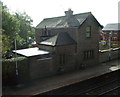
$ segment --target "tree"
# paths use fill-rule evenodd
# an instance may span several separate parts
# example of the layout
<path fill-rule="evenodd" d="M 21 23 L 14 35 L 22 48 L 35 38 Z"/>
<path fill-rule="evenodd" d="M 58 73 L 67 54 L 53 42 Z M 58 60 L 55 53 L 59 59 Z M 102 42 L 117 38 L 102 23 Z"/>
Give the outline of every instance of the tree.
<path fill-rule="evenodd" d="M 2 35 L 2 55 L 5 56 L 12 48 L 12 44 L 11 46 L 12 42 L 9 38 L 10 37 L 6 35 Z"/>
<path fill-rule="evenodd" d="M 22 41 L 21 42 L 20 41 L 21 45 L 20 44 L 18 45 L 22 48 L 28 47 L 31 42 L 34 42 L 35 32 L 33 27 L 31 26 L 33 21 L 25 12 L 23 13 L 18 12 L 20 13 L 15 13 L 15 17 L 19 20 L 20 24 L 20 28 L 18 29 L 20 29 L 19 36 L 20 36 Z"/>
<path fill-rule="evenodd" d="M 19 28 L 20 24 L 19 26 L 19 21 L 12 15 L 10 13 L 7 8 L 7 7 L 2 4 L 2 56 L 5 56 L 7 53 L 8 52 L 10 51 L 15 47 L 13 46 L 14 40 L 15 37 L 14 37 L 16 33 L 19 33 Z"/>
<path fill-rule="evenodd" d="M 1 28 L 0 31 L 2 30 L 2 50 L 3 50 L 2 53 L 3 56 L 7 54 L 8 52 L 12 52 L 13 49 L 14 51 L 15 38 L 17 41 L 17 49 L 24 48 L 28 47 L 30 43 L 34 42 L 35 32 L 34 28 L 31 26 L 33 21 L 24 11 L 24 13 L 16 12 L 15 14 L 11 14 L 7 8 L 7 6 L 3 5 L 3 4 L 1 1 L 0 4 L 2 5 L 1 9 L 2 7 L 2 29 Z"/>

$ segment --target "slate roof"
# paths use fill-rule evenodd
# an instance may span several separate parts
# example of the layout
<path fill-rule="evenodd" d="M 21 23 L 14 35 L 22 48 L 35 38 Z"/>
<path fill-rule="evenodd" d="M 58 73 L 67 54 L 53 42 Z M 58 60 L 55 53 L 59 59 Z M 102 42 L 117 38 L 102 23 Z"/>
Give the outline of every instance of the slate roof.
<path fill-rule="evenodd" d="M 120 23 L 110 23 L 112 24 L 107 24 L 102 30 L 104 31 L 105 30 L 109 31 L 114 30 L 115 31 L 120 30 Z"/>
<path fill-rule="evenodd" d="M 51 18 L 47 18 L 45 19 L 36 26 L 36 28 L 45 28 L 45 26 L 48 28 L 57 28 L 72 27 L 79 27 L 87 18 L 91 13 L 92 12 L 87 12 L 85 13 L 78 14 L 72 15 L 73 16 L 69 19 L 71 20 L 67 20 L 66 16 L 56 17 Z"/>
<path fill-rule="evenodd" d="M 67 32 L 61 32 L 56 35 L 44 41 L 40 42 L 40 44 L 53 46 L 57 46 L 68 45 L 76 44 L 76 42 L 71 38 Z"/>

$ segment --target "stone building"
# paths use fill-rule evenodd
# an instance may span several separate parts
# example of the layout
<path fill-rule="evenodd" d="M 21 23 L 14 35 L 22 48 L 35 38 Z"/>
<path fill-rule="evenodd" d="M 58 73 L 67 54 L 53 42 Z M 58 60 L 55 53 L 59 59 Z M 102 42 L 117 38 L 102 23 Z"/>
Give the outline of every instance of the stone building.
<path fill-rule="evenodd" d="M 47 18 L 45 19 L 37 25 L 36 30 L 36 42 L 39 48 L 40 49 L 52 52 L 53 54 L 52 53 L 53 62 L 54 66 L 58 66 L 56 70 L 62 69 L 60 70 L 67 71 L 74 70 L 83 66 L 88 66 L 98 64 L 99 50 L 99 30 L 101 29 L 101 25 L 100 24 L 92 14 L 91 12 L 77 14 L 73 15 L 73 11 L 70 9 L 67 11 L 65 11 L 65 16 L 51 18 Z"/>
<path fill-rule="evenodd" d="M 38 47 L 34 48 L 30 48 L 22 50 L 20 50 L 14 51 L 21 55 L 28 57 L 28 67 L 29 75 L 31 79 L 35 79 L 53 75 L 61 73 L 65 73 L 65 72 L 77 70 L 83 67 L 85 67 L 93 65 L 98 65 L 99 61 L 99 30 L 101 30 L 101 26 L 100 24 L 92 14 L 91 12 L 77 14 L 73 15 L 73 11 L 70 9 L 67 11 L 65 11 L 65 16 L 51 18 L 47 18 L 45 19 L 37 25 L 36 30 L 36 42 Z"/>

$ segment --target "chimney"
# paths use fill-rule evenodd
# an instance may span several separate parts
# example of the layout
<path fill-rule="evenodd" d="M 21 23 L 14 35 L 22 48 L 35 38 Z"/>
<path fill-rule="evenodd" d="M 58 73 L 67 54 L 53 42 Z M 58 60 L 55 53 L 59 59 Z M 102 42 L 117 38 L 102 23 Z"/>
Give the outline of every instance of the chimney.
<path fill-rule="evenodd" d="M 73 15 L 73 11 L 70 9 L 67 10 L 69 11 L 65 11 L 65 16 L 67 16 L 68 17 Z"/>

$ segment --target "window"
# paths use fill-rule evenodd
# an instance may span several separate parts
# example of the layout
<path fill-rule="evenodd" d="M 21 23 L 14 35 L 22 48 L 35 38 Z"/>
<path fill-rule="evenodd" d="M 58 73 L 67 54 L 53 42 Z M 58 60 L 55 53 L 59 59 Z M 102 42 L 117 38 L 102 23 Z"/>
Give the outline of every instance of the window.
<path fill-rule="evenodd" d="M 90 59 L 94 58 L 94 50 L 88 50 L 83 52 L 84 58 L 85 59 Z"/>
<path fill-rule="evenodd" d="M 89 38 L 91 37 L 91 26 L 87 26 L 86 29 L 86 37 Z"/>
<path fill-rule="evenodd" d="M 64 64 L 65 62 L 65 54 L 61 55 L 60 56 L 60 64 Z"/>
<path fill-rule="evenodd" d="M 49 36 L 51 32 L 50 33 L 50 29 L 49 31 L 45 26 L 45 29 L 42 29 L 42 36 Z"/>
<path fill-rule="evenodd" d="M 47 35 L 50 36 L 51 36 L 51 32 L 52 31 L 48 30 Z"/>

